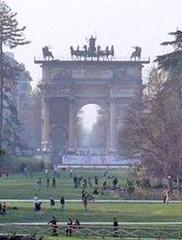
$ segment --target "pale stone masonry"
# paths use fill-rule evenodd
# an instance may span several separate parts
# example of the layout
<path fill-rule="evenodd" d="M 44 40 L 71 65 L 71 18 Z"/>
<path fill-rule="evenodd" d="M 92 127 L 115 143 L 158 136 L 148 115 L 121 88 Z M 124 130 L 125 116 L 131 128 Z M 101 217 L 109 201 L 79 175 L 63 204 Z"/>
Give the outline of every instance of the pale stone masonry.
<path fill-rule="evenodd" d="M 105 154 L 117 153 L 118 149 L 118 134 L 122 126 L 124 116 L 133 96 L 142 89 L 142 70 L 143 64 L 148 63 L 148 61 L 68 61 L 52 60 L 50 61 L 35 61 L 36 64 L 41 64 L 42 70 L 42 82 L 40 85 L 42 92 L 42 131 L 41 135 L 42 143 L 46 147 L 50 148 L 53 159 L 59 159 L 59 153 L 75 153 L 77 150 L 77 130 L 75 126 L 77 115 L 80 109 L 87 104 L 97 104 L 103 109 L 106 115 L 106 139 Z"/>

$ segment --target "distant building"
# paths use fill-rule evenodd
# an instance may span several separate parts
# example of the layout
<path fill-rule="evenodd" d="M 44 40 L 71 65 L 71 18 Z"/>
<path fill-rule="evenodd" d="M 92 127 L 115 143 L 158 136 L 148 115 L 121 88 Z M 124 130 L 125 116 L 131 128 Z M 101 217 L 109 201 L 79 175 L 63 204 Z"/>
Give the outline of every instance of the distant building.
<path fill-rule="evenodd" d="M 32 79 L 28 71 L 26 71 L 24 64 L 21 63 L 21 64 L 16 61 L 13 53 L 6 52 L 5 55 L 5 61 L 7 61 L 11 66 L 16 67 L 20 70 L 20 72 L 16 77 L 16 79 L 11 80 L 11 82 L 8 87 L 12 89 L 8 93 L 8 95 L 14 102 L 18 112 L 18 117 L 22 125 L 22 130 L 20 134 L 20 136 L 23 142 L 24 142 L 28 149 L 32 149 L 32 141 L 31 120 L 31 116 L 30 118 L 31 113 L 31 109 L 32 91 L 31 83 Z"/>

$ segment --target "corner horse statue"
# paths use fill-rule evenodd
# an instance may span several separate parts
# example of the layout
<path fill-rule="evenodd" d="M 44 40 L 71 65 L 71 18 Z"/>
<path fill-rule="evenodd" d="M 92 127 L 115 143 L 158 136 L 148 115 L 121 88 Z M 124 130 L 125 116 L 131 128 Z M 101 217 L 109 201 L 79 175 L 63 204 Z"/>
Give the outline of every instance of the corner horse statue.
<path fill-rule="evenodd" d="M 110 56 L 112 60 L 112 57 L 114 57 L 114 46 L 111 46 L 111 47 L 110 51 L 108 45 L 105 50 L 101 50 L 101 46 L 100 45 L 96 47 L 96 37 L 91 36 L 90 39 L 87 40 L 88 44 L 88 48 L 85 44 L 82 50 L 79 49 L 79 45 L 75 51 L 72 45 L 70 48 L 70 51 L 72 59 L 73 59 L 75 56 L 76 60 L 81 60 L 83 57 L 86 61 L 88 58 L 92 60 L 95 58 L 95 59 L 100 60 L 101 57 L 104 61 L 105 59 L 109 60 L 109 56 Z"/>
<path fill-rule="evenodd" d="M 51 59 L 49 58 L 54 59 L 54 57 L 51 51 L 50 51 L 48 46 L 46 46 L 42 48 L 42 51 L 44 60 L 49 60 Z"/>
<path fill-rule="evenodd" d="M 132 53 L 130 59 L 133 59 L 133 57 L 136 62 L 137 58 L 139 61 L 141 57 L 141 54 L 142 48 L 138 46 L 134 46 L 136 47 L 132 47 L 136 50 L 133 52 Z"/>

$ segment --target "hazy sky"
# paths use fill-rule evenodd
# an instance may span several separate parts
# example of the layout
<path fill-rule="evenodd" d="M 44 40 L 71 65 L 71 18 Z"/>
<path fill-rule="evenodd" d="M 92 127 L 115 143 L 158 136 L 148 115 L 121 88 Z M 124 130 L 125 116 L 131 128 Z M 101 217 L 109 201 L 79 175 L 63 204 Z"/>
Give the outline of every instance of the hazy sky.
<path fill-rule="evenodd" d="M 160 47 L 160 43 L 171 38 L 166 33 L 182 27 L 182 0 L 6 0 L 12 10 L 18 12 L 18 18 L 20 25 L 27 25 L 26 34 L 27 38 L 33 42 L 30 45 L 18 48 L 14 50 L 16 59 L 20 62 L 25 63 L 27 70 L 29 70 L 34 80 L 34 86 L 41 78 L 41 68 L 33 63 L 34 56 L 41 56 L 41 50 L 43 45 L 51 45 L 52 51 L 56 58 L 64 58 L 69 57 L 69 49 L 70 45 L 76 46 L 78 45 L 83 46 L 86 42 L 85 37 L 89 38 L 91 34 L 97 34 L 97 43 L 104 47 L 107 45 L 115 45 L 116 58 L 125 59 L 130 56 L 132 50 L 131 46 L 138 45 L 143 48 L 142 55 L 146 58 L 150 56 L 152 60 L 157 55 L 166 51 L 163 47 Z"/>

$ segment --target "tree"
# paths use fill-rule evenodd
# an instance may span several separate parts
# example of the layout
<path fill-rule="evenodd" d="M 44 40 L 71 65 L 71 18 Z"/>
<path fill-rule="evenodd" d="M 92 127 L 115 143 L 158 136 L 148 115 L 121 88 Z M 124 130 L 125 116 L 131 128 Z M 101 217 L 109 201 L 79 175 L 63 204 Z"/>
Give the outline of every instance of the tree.
<path fill-rule="evenodd" d="M 31 100 L 30 105 L 30 110 L 26 120 L 26 125 L 30 134 L 32 135 L 31 144 L 33 149 L 37 151 L 38 145 L 40 148 L 41 144 L 41 93 L 39 89 L 37 88 L 35 88 L 32 92 Z"/>
<path fill-rule="evenodd" d="M 164 95 L 169 108 L 170 106 L 170 111 L 168 111 L 169 118 L 168 116 L 168 123 L 173 126 L 173 130 L 170 135 L 173 136 L 173 141 L 170 146 L 173 146 L 172 153 L 173 151 L 173 157 L 177 160 L 173 162 L 173 167 L 176 171 L 177 184 L 179 185 L 179 176 L 181 175 L 182 167 L 182 154 L 181 150 L 182 144 L 181 128 L 182 128 L 181 124 L 182 116 L 182 31 L 178 30 L 175 32 L 168 33 L 174 37 L 174 41 L 168 41 L 164 42 L 160 45 L 167 46 L 173 46 L 173 52 L 160 56 L 158 56 L 155 60 L 158 64 L 159 69 L 163 69 L 167 72 L 168 76 L 165 86 Z"/>
<path fill-rule="evenodd" d="M 20 28 L 19 27 L 16 18 L 17 13 L 13 13 L 11 9 L 5 2 L 0 0 L 0 149 L 2 149 L 2 138 L 3 124 L 3 120 L 4 114 L 3 116 L 4 102 L 4 95 L 5 75 L 4 71 L 6 64 L 4 60 L 3 47 L 4 46 L 6 46 L 10 48 L 14 48 L 20 45 L 24 45 L 30 43 L 30 42 L 25 39 L 24 34 L 25 26 Z"/>
<path fill-rule="evenodd" d="M 148 83 L 144 90 L 143 97 L 139 96 L 134 101 L 128 113 L 121 136 L 121 149 L 125 152 L 127 156 L 134 156 L 138 155 L 141 156 L 142 163 L 146 169 L 148 175 L 153 175 L 158 177 L 171 176 L 176 180 L 178 188 L 180 185 L 180 177 L 182 174 L 182 99 L 182 32 L 178 30 L 169 34 L 175 37 L 174 41 L 166 42 L 161 43 L 165 46 L 168 45 L 174 48 L 173 52 L 157 57 L 155 61 L 158 63 L 158 68 L 153 68 L 150 73 Z"/>
<path fill-rule="evenodd" d="M 180 177 L 182 173 L 182 116 L 181 99 L 179 99 L 175 86 L 169 85 L 168 78 L 165 72 L 162 72 L 155 68 L 150 72 L 149 81 L 142 97 L 138 96 L 134 100 L 130 108 L 126 117 L 124 127 L 120 134 L 120 144 L 121 150 L 126 156 L 131 157 L 141 156 L 142 165 L 146 168 L 147 176 L 163 177 L 172 176 L 180 190 Z"/>
<path fill-rule="evenodd" d="M 9 150 L 12 154 L 15 150 L 17 146 L 22 147 L 22 143 L 20 144 L 19 132 L 21 128 L 21 124 L 18 117 L 18 113 L 16 105 L 16 96 L 15 91 L 16 93 L 17 79 L 18 77 L 21 73 L 21 71 L 18 64 L 14 61 L 12 62 L 8 56 L 4 56 L 3 74 L 4 78 L 3 95 L 3 106 L 4 112 L 3 119 L 2 140 L 2 144 L 4 148 Z"/>
<path fill-rule="evenodd" d="M 175 39 L 172 41 L 168 41 L 161 43 L 161 45 L 166 46 L 168 45 L 173 47 L 174 49 L 171 53 L 165 54 L 157 57 L 155 61 L 158 63 L 158 67 L 174 75 L 180 73 L 181 75 L 182 67 L 182 31 L 178 30 L 175 32 L 171 32 L 168 34 L 174 36 Z"/>

